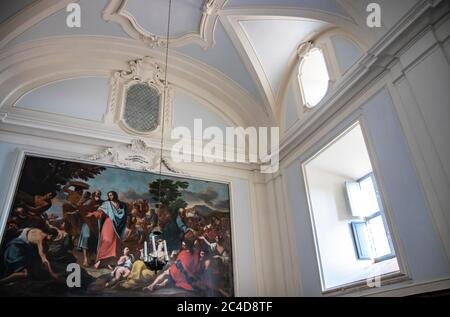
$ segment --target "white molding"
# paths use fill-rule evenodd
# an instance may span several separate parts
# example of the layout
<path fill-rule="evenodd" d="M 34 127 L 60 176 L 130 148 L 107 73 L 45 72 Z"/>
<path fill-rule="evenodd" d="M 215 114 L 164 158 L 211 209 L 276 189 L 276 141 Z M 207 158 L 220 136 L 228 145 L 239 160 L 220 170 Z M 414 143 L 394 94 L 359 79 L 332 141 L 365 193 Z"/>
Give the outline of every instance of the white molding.
<path fill-rule="evenodd" d="M 268 267 L 268 265 L 262 261 L 260 261 L 263 255 L 264 250 L 267 250 L 265 240 L 266 235 L 264 236 L 260 225 L 262 216 L 261 215 L 261 202 L 266 200 L 266 196 L 262 197 L 257 195 L 257 191 L 256 187 L 260 185 L 259 180 L 261 174 L 254 172 L 250 185 L 251 201 L 250 199 L 251 208 L 252 226 L 253 236 L 255 237 L 254 244 L 253 254 L 255 259 L 255 270 L 257 281 L 257 296 L 267 296 L 267 291 L 265 288 L 267 281 L 267 275 L 264 274 L 264 269 Z M 267 207 L 264 204 L 263 208 Z"/>
<path fill-rule="evenodd" d="M 83 37 L 67 37 L 46 39 L 24 43 L 0 52 L 0 71 L 2 75 L 0 82 L 0 112 L 8 115 L 2 119 L 8 126 L 15 125 L 25 127 L 102 139 L 118 142 L 129 142 L 132 137 L 118 128 L 92 121 L 23 108 L 14 107 L 15 102 L 25 93 L 35 88 L 57 80 L 90 76 L 103 76 L 110 77 L 115 71 L 128 68 L 126 62 L 147 55 L 160 65 L 164 64 L 164 55 L 158 51 L 150 51 L 143 45 L 137 45 L 131 40 L 81 36 Z M 225 120 L 236 126 L 270 126 L 269 120 L 261 110 L 261 106 L 242 88 L 220 73 L 202 64 L 173 52 L 170 57 L 168 72 L 168 82 L 174 87 L 181 87 L 185 90 L 199 96 L 215 109 Z"/>
<path fill-rule="evenodd" d="M 294 211 L 293 206 L 291 206 L 290 201 L 288 196 L 287 183 L 284 177 L 286 174 L 285 167 L 280 165 L 279 172 L 281 176 L 281 185 L 283 189 L 282 191 L 283 195 L 281 199 L 283 199 L 284 203 L 284 207 L 281 212 L 285 219 L 287 225 L 285 229 L 281 228 L 279 230 L 285 230 L 287 236 L 289 249 L 290 270 L 290 274 L 287 274 L 287 278 L 290 280 L 285 283 L 292 283 L 292 290 L 296 296 L 303 296 L 304 292 L 303 286 L 301 282 L 299 259 L 300 255 L 297 253 L 296 244 L 295 233 L 296 227 L 292 217 L 293 215 L 292 211 Z"/>
<path fill-rule="evenodd" d="M 288 70 L 291 71 L 286 76 L 286 83 L 283 85 L 284 89 L 280 90 L 279 97 L 279 105 L 280 105 L 276 114 L 277 121 L 279 122 L 280 130 L 280 137 L 283 138 L 283 136 L 293 125 L 286 126 L 286 121 L 288 102 L 288 97 L 291 89 L 295 89 L 295 100 L 296 114 L 297 116 L 295 122 L 299 120 L 302 116 L 301 105 L 301 94 L 299 85 L 297 84 L 298 87 L 293 87 L 295 79 L 297 75 L 295 71 L 298 67 L 298 58 L 292 58 L 289 64 Z"/>
<path fill-rule="evenodd" d="M 224 15 L 219 14 L 219 18 L 227 34 L 230 38 L 247 70 L 251 78 L 255 84 L 259 94 L 263 98 L 263 102 L 264 108 L 269 117 L 275 122 L 275 118 L 272 104 L 274 101 L 272 96 L 265 91 L 269 88 L 262 83 L 258 74 L 258 70 L 255 69 L 255 65 L 260 65 L 260 62 L 254 65 L 251 60 L 247 52 L 247 48 L 242 43 L 249 43 L 248 41 L 244 42 L 240 39 L 245 38 L 245 34 L 240 27 L 233 27 L 231 19 Z M 251 49 L 248 51 L 252 51 Z"/>
<path fill-rule="evenodd" d="M 403 243 L 398 234 L 397 227 L 393 216 L 391 199 L 387 190 L 386 189 L 386 182 L 383 173 L 380 173 L 380 161 L 376 151 L 374 150 L 375 146 L 371 135 L 367 127 L 366 118 L 361 114 L 359 108 L 356 112 L 360 113 L 358 118 L 365 143 L 374 175 L 377 183 L 381 201 L 384 209 L 385 220 L 386 220 L 397 260 L 397 262 L 399 269 L 399 276 L 387 277 L 387 282 L 391 281 L 396 282 L 396 278 L 403 279 L 410 279 L 411 277 L 410 269 L 406 260 L 406 255 Z M 382 89 L 387 89 L 384 85 Z M 380 90 L 376 92 L 382 91 Z"/>
<path fill-rule="evenodd" d="M 3 48 L 5 45 L 24 32 L 49 16 L 63 9 L 70 3 L 74 2 L 75 3 L 80 1 L 78 0 L 42 0 L 38 1 L 35 1 L 20 11 L 15 15 L 7 19 L 7 20 L 0 24 L 0 48 Z"/>
<path fill-rule="evenodd" d="M 0 70 L 2 74 L 0 81 L 0 106 L 7 104 L 12 104 L 25 92 L 49 82 L 66 78 L 86 76 L 110 76 L 115 70 L 127 68 L 127 61 L 145 56 L 151 56 L 160 64 L 165 64 L 164 53 L 160 50 L 150 50 L 144 45 L 130 39 L 112 38 L 105 36 L 65 36 L 54 37 L 23 43 L 0 51 Z M 263 126 L 268 124 L 269 118 L 261 109 L 259 102 L 247 91 L 234 81 L 219 71 L 203 63 L 175 51 L 169 51 L 168 80 L 171 84 L 181 86 L 202 96 L 223 112 L 227 112 L 229 118 L 238 125 L 252 124 L 256 120 Z M 38 84 L 34 83 L 37 77 L 43 78 Z M 25 74 L 19 80 L 19 74 Z"/>
<path fill-rule="evenodd" d="M 18 145 L 27 149 L 34 151 L 39 151 L 43 149 L 64 155 L 71 155 L 71 153 L 83 153 L 84 156 L 77 155 L 71 156 L 81 159 L 86 159 L 86 157 L 99 155 L 99 153 L 103 153 L 110 148 L 125 147 L 130 145 L 134 139 L 120 141 L 108 140 L 99 141 L 98 139 L 70 135 L 66 136 L 60 133 L 45 133 L 45 131 L 39 131 L 36 133 L 32 129 L 30 133 L 27 129 L 20 128 L 20 129 L 9 131 L 0 130 L 0 142 Z M 193 172 L 197 171 L 208 171 L 213 174 L 217 171 L 224 171 L 223 174 L 231 177 L 242 177 L 246 175 L 250 175 L 254 177 L 255 171 L 259 171 L 259 166 L 255 164 L 224 162 L 205 163 L 203 162 L 188 162 L 174 163 L 170 158 L 171 146 L 170 142 L 164 142 L 163 151 L 163 156 L 172 170 L 179 173 L 186 173 L 183 175 L 189 175 Z M 160 140 L 148 140 L 140 139 L 145 143 L 147 147 L 161 152 Z M 112 166 L 113 164 L 108 157 L 104 162 Z M 173 173 L 166 168 L 165 172 Z"/>
<path fill-rule="evenodd" d="M 282 258 L 286 260 L 282 262 L 282 267 L 284 282 L 285 296 L 299 295 L 300 291 L 297 284 L 298 280 L 298 272 L 296 272 L 293 260 L 292 248 L 296 245 L 292 235 L 285 229 L 292 229 L 292 223 L 289 222 L 286 211 L 287 205 L 286 196 L 285 196 L 283 175 L 279 172 L 273 176 L 275 193 L 275 198 L 277 206 L 278 212 L 275 223 L 278 227 L 278 232 L 280 233 L 281 249 Z"/>
<path fill-rule="evenodd" d="M 140 41 L 151 47 L 162 47 L 166 46 L 167 39 L 150 31 L 152 30 L 147 30 L 141 26 L 137 20 L 127 9 L 127 4 L 128 0 L 110 0 L 101 15 L 105 21 L 118 23 L 127 34 L 132 38 Z M 205 50 L 213 46 L 214 42 L 213 35 L 218 13 L 223 7 L 227 0 L 204 0 L 202 8 L 202 16 L 199 25 L 198 31 L 189 33 L 176 37 L 169 38 L 169 47 L 178 47 L 193 43 L 200 45 Z"/>
<path fill-rule="evenodd" d="M 112 134 L 110 130 L 95 130 L 95 125 L 89 129 L 85 126 L 77 129 L 70 129 L 70 132 L 63 132 L 64 124 L 56 125 L 49 122 L 35 122 L 26 117 L 16 120 L 15 115 L 5 115 L 9 120 L 4 119 L 0 126 L 0 139 L 8 143 L 12 142 L 23 143 L 22 135 L 32 135 L 38 138 L 37 143 L 40 138 L 51 139 L 60 142 L 60 141 L 82 143 L 88 145 L 94 145 L 103 147 L 111 147 L 110 144 L 120 145 L 132 143 L 136 136 L 126 135 L 118 128 L 116 134 Z M 213 162 L 208 164 L 215 166 L 225 166 L 248 171 L 259 171 L 259 167 L 258 163 L 240 162 L 226 162 L 223 157 L 216 154 L 203 154 L 203 158 Z M 178 140 L 168 138 L 164 138 L 162 147 L 166 160 L 170 163 L 171 151 L 174 145 Z M 184 165 L 196 164 L 197 155 L 192 150 L 192 145 L 197 144 L 204 144 L 210 142 L 195 139 L 191 141 L 191 149 L 184 152 L 194 162 L 182 162 L 177 164 Z M 153 149 L 161 150 L 161 139 L 157 137 L 148 138 L 140 137 L 140 139 Z M 224 154 L 228 151 L 245 155 L 248 148 L 233 147 L 225 144 L 217 144 L 217 146 L 223 146 Z M 44 128 L 39 128 L 40 123 L 47 126 Z M 6 133 L 9 137 L 5 138 L 1 136 Z"/>
<path fill-rule="evenodd" d="M 416 95 L 409 81 L 408 73 L 431 55 L 440 50 L 445 55 L 444 50 L 440 44 L 446 39 L 436 37 L 436 29 L 450 20 L 448 13 L 435 23 L 425 28 L 413 37 L 411 43 L 403 48 L 399 54 L 399 58 L 394 64 L 390 73 L 388 88 L 392 96 L 393 102 L 400 119 L 401 124 L 410 149 L 414 167 L 420 180 L 421 189 L 425 193 L 435 227 L 445 248 L 447 258 L 450 265 L 450 230 L 447 212 L 450 199 L 448 195 L 449 186 L 448 177 L 428 126 Z M 449 37 L 447 30 L 447 38 Z"/>
<path fill-rule="evenodd" d="M 107 163 L 112 164 L 118 167 L 129 168 L 136 170 L 152 172 L 156 173 L 160 171 L 160 168 L 164 167 L 167 171 L 175 173 L 180 173 L 168 164 L 168 159 L 162 156 L 162 151 L 147 145 L 144 140 L 138 138 L 132 140 L 130 144 L 122 144 L 112 147 L 110 147 L 96 154 L 83 157 L 87 160 L 100 163 Z"/>

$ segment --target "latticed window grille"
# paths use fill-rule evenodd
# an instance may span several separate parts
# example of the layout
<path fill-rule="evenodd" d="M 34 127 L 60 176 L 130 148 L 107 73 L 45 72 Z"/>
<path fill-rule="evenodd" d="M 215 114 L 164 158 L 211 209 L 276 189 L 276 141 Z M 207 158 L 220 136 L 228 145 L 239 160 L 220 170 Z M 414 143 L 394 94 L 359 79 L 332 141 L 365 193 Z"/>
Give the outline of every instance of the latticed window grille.
<path fill-rule="evenodd" d="M 130 87 L 127 92 L 124 112 L 123 117 L 124 120 L 129 127 L 139 132 L 149 132 L 154 130 L 157 128 L 160 114 L 160 105 L 161 97 L 158 90 L 146 84 L 138 83 L 140 84 L 135 84 Z"/>

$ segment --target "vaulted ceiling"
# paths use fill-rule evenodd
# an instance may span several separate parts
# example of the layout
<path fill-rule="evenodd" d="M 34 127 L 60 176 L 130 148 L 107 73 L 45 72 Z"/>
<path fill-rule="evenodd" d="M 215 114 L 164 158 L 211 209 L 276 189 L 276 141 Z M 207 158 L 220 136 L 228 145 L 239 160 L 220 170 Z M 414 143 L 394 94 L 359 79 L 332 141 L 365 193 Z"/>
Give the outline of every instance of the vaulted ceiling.
<path fill-rule="evenodd" d="M 295 54 L 298 45 L 328 28 L 338 27 L 372 44 L 378 35 L 365 36 L 368 32 L 361 25 L 361 9 L 352 0 L 173 0 L 170 19 L 169 63 L 179 63 L 174 73 L 180 73 L 188 65 L 204 73 L 209 82 L 208 74 L 239 92 L 239 96 L 234 96 L 236 105 L 242 99 L 241 109 L 233 109 L 236 115 L 249 118 L 260 117 L 259 122 L 276 123 L 275 114 L 279 96 L 284 87 L 289 59 Z M 81 41 L 93 41 L 100 46 L 111 43 L 110 47 L 102 49 L 111 50 L 111 57 L 126 44 L 130 56 L 153 55 L 163 61 L 168 19 L 168 0 L 82 0 L 76 1 L 58 0 L 16 0 L 0 2 L 0 48 L 2 52 L 41 42 L 62 41 L 72 38 Z M 81 9 L 81 27 L 69 28 L 66 24 L 67 15 L 66 7 L 69 2 L 79 2 Z M 191 81 L 190 85 L 202 85 Z"/>

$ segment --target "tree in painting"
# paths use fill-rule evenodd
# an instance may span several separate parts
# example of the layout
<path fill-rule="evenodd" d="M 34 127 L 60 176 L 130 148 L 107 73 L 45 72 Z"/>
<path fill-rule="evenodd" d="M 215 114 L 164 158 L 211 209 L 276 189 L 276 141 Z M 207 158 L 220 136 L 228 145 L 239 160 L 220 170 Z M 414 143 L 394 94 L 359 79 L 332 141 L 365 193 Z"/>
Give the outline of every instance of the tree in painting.
<path fill-rule="evenodd" d="M 170 179 L 159 179 L 149 184 L 149 192 L 153 195 L 153 199 L 157 201 L 161 202 L 161 204 L 167 207 L 171 210 L 175 210 L 175 208 L 182 208 L 186 207 L 186 203 L 184 201 L 179 199 L 182 195 L 180 189 L 185 189 L 189 187 L 189 183 L 185 181 L 174 181 Z"/>
<path fill-rule="evenodd" d="M 19 184 L 19 189 L 31 195 L 41 195 L 50 192 L 55 192 L 61 190 L 62 186 L 72 179 L 77 179 L 87 181 L 93 178 L 105 170 L 105 167 L 98 166 L 87 164 L 55 160 L 50 160 L 43 158 L 35 158 L 33 164 L 25 164 L 23 170 L 22 177 Z"/>

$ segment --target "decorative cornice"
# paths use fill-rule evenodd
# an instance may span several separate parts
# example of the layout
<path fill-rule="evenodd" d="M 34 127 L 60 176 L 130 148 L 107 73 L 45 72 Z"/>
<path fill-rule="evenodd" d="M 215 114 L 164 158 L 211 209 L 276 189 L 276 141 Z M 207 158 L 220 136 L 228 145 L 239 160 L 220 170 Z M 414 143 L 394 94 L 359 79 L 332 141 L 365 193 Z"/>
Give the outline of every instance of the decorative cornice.
<path fill-rule="evenodd" d="M 152 48 L 157 47 L 164 47 L 166 44 L 166 39 L 141 27 L 136 19 L 131 13 L 126 10 L 128 0 L 110 0 L 103 12 L 102 16 L 105 21 L 118 23 L 129 36 L 144 43 Z M 193 43 L 198 43 L 204 50 L 212 47 L 214 43 L 213 36 L 215 24 L 218 17 L 218 13 L 224 5 L 227 0 L 205 0 L 202 7 L 202 16 L 199 25 L 199 29 L 197 33 L 192 32 L 177 37 L 169 38 L 169 45 L 172 47 L 178 47 Z"/>
<path fill-rule="evenodd" d="M 161 150 L 150 147 L 141 139 L 134 139 L 128 144 L 121 144 L 113 147 L 109 147 L 102 151 L 96 154 L 82 157 L 82 159 L 86 159 L 92 161 L 111 164 L 119 167 L 130 168 L 136 170 L 140 170 L 152 172 L 160 172 L 160 167 L 164 166 L 169 171 L 175 173 L 180 173 L 170 166 L 167 159 L 163 158 Z"/>

